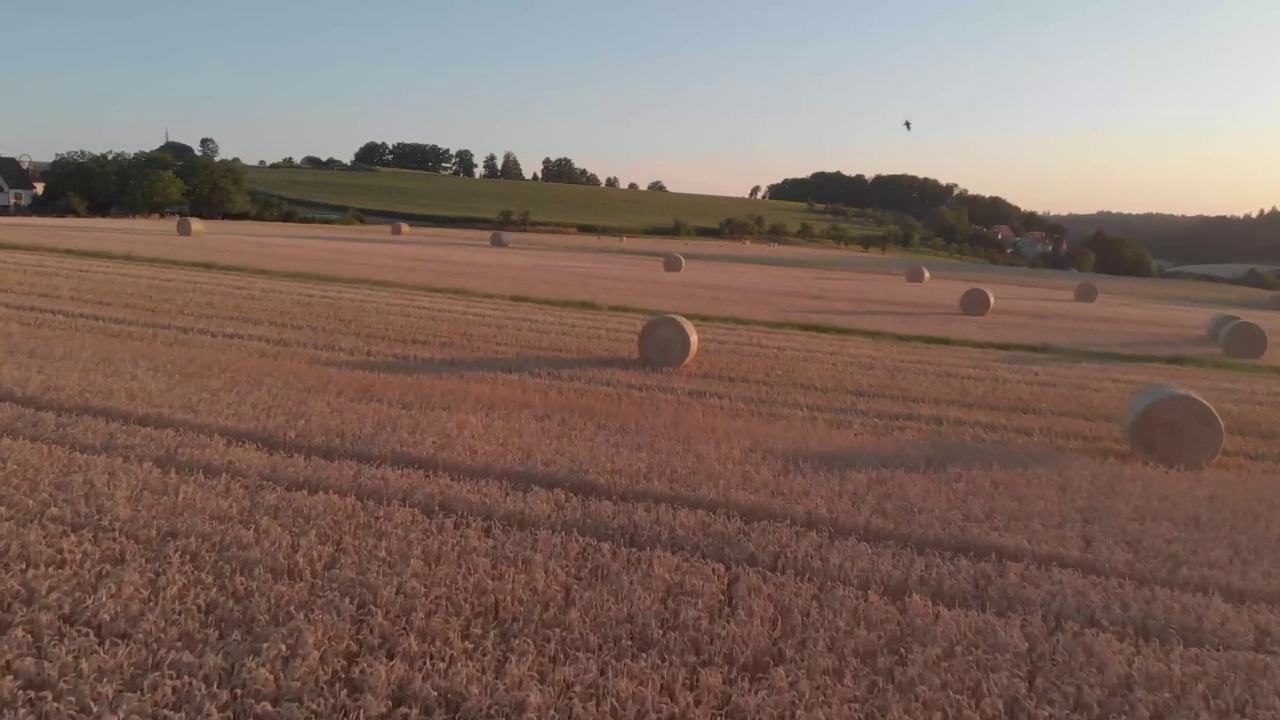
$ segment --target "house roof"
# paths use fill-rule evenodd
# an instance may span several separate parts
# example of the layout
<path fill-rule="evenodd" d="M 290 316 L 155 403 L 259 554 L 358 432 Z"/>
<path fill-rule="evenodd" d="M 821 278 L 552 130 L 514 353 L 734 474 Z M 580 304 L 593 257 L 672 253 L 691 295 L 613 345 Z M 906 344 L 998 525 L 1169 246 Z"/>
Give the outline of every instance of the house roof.
<path fill-rule="evenodd" d="M 32 191 L 36 189 L 27 170 L 20 165 L 16 158 L 6 157 L 0 157 L 0 180 L 9 190 L 26 191 Z"/>
<path fill-rule="evenodd" d="M 1016 239 L 1016 235 L 1009 225 L 994 225 L 989 229 L 996 234 L 996 236 L 1002 240 L 1007 240 Z"/>

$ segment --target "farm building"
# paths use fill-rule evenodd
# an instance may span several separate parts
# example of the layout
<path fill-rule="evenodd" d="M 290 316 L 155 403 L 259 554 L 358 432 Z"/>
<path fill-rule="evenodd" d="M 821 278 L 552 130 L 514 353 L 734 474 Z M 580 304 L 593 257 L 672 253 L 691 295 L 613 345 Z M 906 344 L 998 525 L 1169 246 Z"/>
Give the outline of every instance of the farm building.
<path fill-rule="evenodd" d="M 1021 254 L 1025 257 L 1033 257 L 1053 250 L 1053 243 L 1041 232 L 1028 232 L 1016 241 L 1014 245 L 1013 250 Z"/>
<path fill-rule="evenodd" d="M 1008 247 L 1012 247 L 1018 239 L 1017 235 L 1009 225 L 996 225 L 989 228 L 989 231 L 995 234 L 998 239 Z"/>
<path fill-rule="evenodd" d="M 16 158 L 6 157 L 0 157 L 0 212 L 15 213 L 20 209 L 29 206 L 37 193 L 37 189 L 28 170 L 23 167 Z"/>

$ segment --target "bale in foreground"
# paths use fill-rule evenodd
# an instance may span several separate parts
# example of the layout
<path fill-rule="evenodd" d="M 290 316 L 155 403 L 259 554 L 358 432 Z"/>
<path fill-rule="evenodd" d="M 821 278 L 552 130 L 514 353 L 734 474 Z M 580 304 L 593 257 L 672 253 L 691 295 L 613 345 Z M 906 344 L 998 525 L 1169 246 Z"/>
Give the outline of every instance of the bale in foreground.
<path fill-rule="evenodd" d="M 676 253 L 668 253 L 663 260 L 663 265 L 664 271 L 676 273 L 681 272 L 685 266 L 685 259 L 680 255 Z"/>
<path fill-rule="evenodd" d="M 1074 291 L 1074 300 L 1077 302 L 1088 303 L 1092 303 L 1096 301 L 1099 295 L 1099 291 L 1096 285 L 1090 282 L 1083 282 L 1078 284 Z"/>
<path fill-rule="evenodd" d="M 505 233 L 494 231 L 490 237 L 490 244 L 494 247 L 508 247 L 510 243 Z"/>
<path fill-rule="evenodd" d="M 695 328 L 687 319 L 679 315 L 670 314 L 653 318 L 643 326 L 638 339 L 639 353 L 642 364 L 648 367 L 679 370 L 693 360 L 698 351 L 698 336 Z"/>
<path fill-rule="evenodd" d="M 1265 356 L 1268 348 L 1268 337 L 1264 329 L 1252 322 L 1245 320 L 1236 320 L 1225 327 L 1220 334 L 1222 350 L 1225 356 L 1236 359 L 1258 360 Z"/>
<path fill-rule="evenodd" d="M 907 269 L 905 276 L 907 282 L 919 284 L 927 282 L 930 278 L 930 273 L 924 266 L 916 265 Z"/>
<path fill-rule="evenodd" d="M 203 234 L 205 229 L 203 223 L 199 218 L 182 217 L 178 220 L 176 228 L 178 235 L 185 237 L 197 236 Z"/>
<path fill-rule="evenodd" d="M 396 222 L 391 225 L 391 235 L 396 236 L 407 235 L 411 229 L 408 223 L 400 222 Z"/>
<path fill-rule="evenodd" d="M 991 292 L 983 288 L 975 287 L 965 292 L 960 299 L 960 309 L 964 315 L 978 317 L 988 315 L 994 305 L 994 297 Z"/>
<path fill-rule="evenodd" d="M 1240 317 L 1232 314 L 1219 313 L 1211 316 L 1206 327 L 1206 332 L 1209 338 L 1216 343 L 1220 341 L 1222 332 L 1230 324 L 1241 319 Z"/>
<path fill-rule="evenodd" d="M 1159 384 L 1146 387 L 1131 403 L 1125 423 L 1128 442 L 1133 450 L 1142 456 L 1164 466 L 1203 470 L 1219 456 L 1225 443 L 1225 430 L 1221 419 L 1212 406 L 1196 393 L 1169 385 Z"/>

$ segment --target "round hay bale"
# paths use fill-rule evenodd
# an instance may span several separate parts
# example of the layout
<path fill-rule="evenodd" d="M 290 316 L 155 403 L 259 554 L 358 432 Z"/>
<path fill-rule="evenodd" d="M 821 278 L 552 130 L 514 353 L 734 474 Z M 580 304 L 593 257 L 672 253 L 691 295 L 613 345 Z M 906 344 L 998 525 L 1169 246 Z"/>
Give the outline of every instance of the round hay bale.
<path fill-rule="evenodd" d="M 1230 324 L 1241 319 L 1239 316 L 1223 313 L 1218 313 L 1210 317 L 1206 327 L 1206 332 L 1209 338 L 1216 343 L 1221 341 L 1221 332 Z"/>
<path fill-rule="evenodd" d="M 490 237 L 490 244 L 494 247 L 508 247 L 510 243 L 506 233 L 494 231 Z"/>
<path fill-rule="evenodd" d="M 1269 297 L 1266 305 L 1267 309 L 1272 310 L 1280 311 L 1280 293 L 1274 294 Z"/>
<path fill-rule="evenodd" d="M 676 253 L 668 253 L 663 260 L 663 267 L 665 272 L 676 273 L 681 272 L 685 266 L 685 259 L 680 255 Z"/>
<path fill-rule="evenodd" d="M 1078 284 L 1074 291 L 1074 298 L 1076 302 L 1088 303 L 1092 303 L 1096 301 L 1099 295 L 1099 291 L 1096 285 L 1090 282 L 1083 282 Z"/>
<path fill-rule="evenodd" d="M 1231 358 L 1240 359 L 1257 360 L 1265 356 L 1268 348 L 1268 336 L 1264 329 L 1252 322 L 1245 320 L 1236 320 L 1225 327 L 1221 332 L 1220 340 L 1224 355 Z"/>
<path fill-rule="evenodd" d="M 178 220 L 176 229 L 178 235 L 185 237 L 197 236 L 203 234 L 205 229 L 202 220 L 198 218 L 186 217 L 182 217 Z"/>
<path fill-rule="evenodd" d="M 639 335 L 638 343 L 641 362 L 647 367 L 679 370 L 693 360 L 698 351 L 698 336 L 695 328 L 688 320 L 679 315 L 670 314 L 653 318 L 644 325 Z"/>
<path fill-rule="evenodd" d="M 390 229 L 393 236 L 407 235 L 411 229 L 407 222 L 396 222 L 391 225 Z"/>
<path fill-rule="evenodd" d="M 918 284 L 929 282 L 930 277 L 930 273 L 923 265 L 916 265 L 908 268 L 905 274 L 906 282 Z"/>
<path fill-rule="evenodd" d="M 626 236 L 621 236 L 617 239 L 622 243 L 625 243 L 627 240 Z"/>
<path fill-rule="evenodd" d="M 1169 385 L 1158 384 L 1149 386 L 1136 396 L 1130 405 L 1125 423 L 1127 438 L 1130 447 L 1141 456 L 1164 466 L 1197 469 L 1205 468 L 1219 456 L 1225 443 L 1225 430 L 1221 419 L 1212 406 L 1196 393 Z"/>
<path fill-rule="evenodd" d="M 978 317 L 984 316 L 990 313 L 994 305 L 994 295 L 984 288 L 976 287 L 965 292 L 960 299 L 960 309 L 964 315 Z"/>

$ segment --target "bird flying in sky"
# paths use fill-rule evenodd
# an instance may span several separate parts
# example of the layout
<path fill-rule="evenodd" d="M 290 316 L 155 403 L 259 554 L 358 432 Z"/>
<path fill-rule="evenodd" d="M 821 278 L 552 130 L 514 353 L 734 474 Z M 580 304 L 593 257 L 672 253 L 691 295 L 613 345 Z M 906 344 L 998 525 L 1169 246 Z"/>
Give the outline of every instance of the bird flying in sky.
<path fill-rule="evenodd" d="M 907 131 L 910 132 L 912 127 L 911 121 L 907 120 L 906 119 L 903 124 Z"/>

